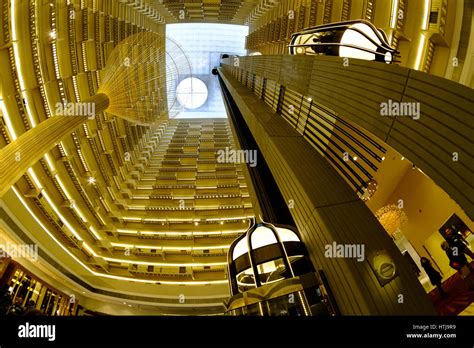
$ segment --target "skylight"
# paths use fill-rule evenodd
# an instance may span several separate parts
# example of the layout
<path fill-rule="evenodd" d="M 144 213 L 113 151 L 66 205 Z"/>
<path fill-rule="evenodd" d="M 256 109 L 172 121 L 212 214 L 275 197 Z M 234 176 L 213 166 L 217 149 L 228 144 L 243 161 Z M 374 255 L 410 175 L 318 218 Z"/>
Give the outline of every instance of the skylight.
<path fill-rule="evenodd" d="M 211 74 L 212 68 L 219 65 L 221 54 L 242 55 L 246 55 L 245 44 L 245 38 L 248 33 L 248 27 L 239 25 L 200 23 L 184 23 L 180 24 L 169 24 L 165 27 L 167 36 L 179 44 L 186 54 L 191 64 L 192 72 L 192 77 L 202 81 L 207 89 L 207 98 L 203 103 L 203 88 L 196 88 L 188 89 L 185 94 L 178 94 L 178 100 L 184 108 L 178 115 L 172 115 L 173 118 L 227 118 L 226 113 L 217 77 Z M 196 107 L 196 101 L 202 102 L 201 107 Z M 181 76 L 182 80 L 191 77 L 191 76 Z M 192 93 L 200 94 L 193 97 Z"/>

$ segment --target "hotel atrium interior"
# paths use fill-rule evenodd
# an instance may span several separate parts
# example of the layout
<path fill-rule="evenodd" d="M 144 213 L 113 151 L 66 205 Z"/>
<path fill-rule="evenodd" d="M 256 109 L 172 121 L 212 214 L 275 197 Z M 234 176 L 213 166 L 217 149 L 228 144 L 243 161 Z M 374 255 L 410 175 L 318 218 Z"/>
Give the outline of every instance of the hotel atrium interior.
<path fill-rule="evenodd" d="M 46 316 L 146 315 L 151 316 L 240 315 L 277 316 L 428 315 L 474 315 L 474 149 L 474 1 L 463 0 L 0 0 L 0 297 L 9 299 L 8 305 L 0 305 L 0 316 L 33 311 Z M 450 249 L 460 247 L 461 255 L 453 255 Z"/>

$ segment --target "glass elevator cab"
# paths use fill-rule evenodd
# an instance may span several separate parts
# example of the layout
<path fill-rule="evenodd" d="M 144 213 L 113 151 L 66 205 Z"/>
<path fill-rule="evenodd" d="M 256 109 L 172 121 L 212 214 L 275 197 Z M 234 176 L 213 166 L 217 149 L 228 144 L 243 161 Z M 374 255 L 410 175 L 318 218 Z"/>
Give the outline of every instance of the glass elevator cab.
<path fill-rule="evenodd" d="M 253 222 L 247 232 L 234 241 L 229 250 L 228 259 L 228 275 L 231 297 L 226 303 L 226 315 L 286 316 L 337 315 L 337 309 L 322 271 L 315 271 L 309 258 L 306 248 L 293 227 Z"/>
<path fill-rule="evenodd" d="M 352 20 L 349 21 L 325 24 L 305 29 L 292 35 L 291 41 L 289 47 L 289 53 L 292 55 L 327 55 L 391 63 L 395 62 L 395 57 L 400 53 L 390 46 L 388 39 L 384 31 L 376 27 L 370 22 L 363 20 Z"/>

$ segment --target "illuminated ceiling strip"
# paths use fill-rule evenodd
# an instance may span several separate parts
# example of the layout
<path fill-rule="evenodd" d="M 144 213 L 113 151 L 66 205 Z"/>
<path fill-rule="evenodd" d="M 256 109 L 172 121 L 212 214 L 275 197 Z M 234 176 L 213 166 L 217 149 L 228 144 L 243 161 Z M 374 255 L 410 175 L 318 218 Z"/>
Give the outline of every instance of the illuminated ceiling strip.
<path fill-rule="evenodd" d="M 88 244 L 84 242 L 82 245 L 87 251 L 95 257 L 99 257 L 98 256 L 92 248 L 91 247 L 90 248 Z"/>
<path fill-rule="evenodd" d="M 65 193 L 66 197 L 71 201 L 73 200 L 66 187 L 60 178 L 58 174 L 56 174 L 55 177 L 64 193 Z M 80 209 L 75 205 L 71 207 L 75 212 L 76 212 L 83 222 L 87 223 L 88 221 L 87 219 Z M 98 234 L 92 225 L 88 228 L 92 233 L 96 239 L 101 240 L 102 238 Z M 48 162 L 49 155 L 47 153 L 46 156 L 45 156 Z M 53 167 L 53 171 L 55 168 L 53 163 L 49 164 Z"/>
<path fill-rule="evenodd" d="M 77 262 L 85 269 L 92 274 L 101 277 L 134 282 L 155 284 L 156 283 L 172 285 L 197 285 L 220 284 L 226 284 L 228 280 L 202 281 L 189 281 L 185 282 L 181 281 L 161 281 L 141 279 L 132 278 L 101 273 L 92 270 L 86 265 L 76 256 L 72 253 L 56 239 L 56 238 L 43 224 L 30 208 L 16 188 L 13 186 L 12 188 L 14 193 L 26 209 L 34 219 L 49 236 L 70 256 Z"/>
<path fill-rule="evenodd" d="M 11 140 L 16 140 L 17 138 L 17 136 L 12 123 L 10 117 L 8 113 L 5 105 L 3 99 L 0 99 L 0 107 L 2 111 L 3 115 L 3 119 L 4 119 L 11 138 L 13 139 Z"/>
<path fill-rule="evenodd" d="M 67 199 L 72 200 L 72 198 L 68 191 L 67 191 L 66 187 L 63 183 L 58 174 L 56 174 L 55 177 L 59 184 L 59 185 L 64 192 L 67 198 Z"/>
<path fill-rule="evenodd" d="M 132 248 L 154 249 L 167 250 L 180 250 L 178 251 L 185 250 L 212 250 L 227 249 L 231 246 L 229 245 L 209 246 L 187 247 L 188 246 L 182 247 L 175 247 L 157 246 L 137 245 L 133 244 L 121 243 L 117 243 L 111 242 L 111 245 L 115 247 Z"/>
<path fill-rule="evenodd" d="M 29 167 L 28 172 L 28 173 L 34 182 L 36 186 L 40 189 L 43 196 L 47 201 L 56 214 L 63 222 L 73 234 L 79 241 L 82 241 L 82 239 L 75 229 L 72 226 L 64 217 L 59 211 L 54 203 L 42 186 L 40 182 L 33 169 Z"/>
<path fill-rule="evenodd" d="M 426 37 L 423 33 L 420 38 L 420 41 L 418 47 L 417 52 L 414 69 L 416 70 L 420 70 L 422 65 L 422 60 L 425 47 Z"/>
<path fill-rule="evenodd" d="M 89 229 L 95 237 L 98 240 L 102 240 L 102 238 L 98 233 L 93 226 L 90 226 Z"/>
<path fill-rule="evenodd" d="M 399 0 L 393 0 L 392 7 L 392 13 L 391 24 L 391 28 L 396 28 L 396 26 L 398 19 L 398 10 Z"/>
<path fill-rule="evenodd" d="M 155 262 L 141 261 L 137 260 L 119 259 L 106 257 L 102 257 L 104 260 L 112 262 L 124 263 L 129 264 L 150 265 L 164 267 L 193 267 L 216 266 L 227 266 L 227 262 L 202 263 L 173 263 Z"/>
<path fill-rule="evenodd" d="M 29 167 L 28 172 L 29 176 L 31 177 L 35 184 L 40 190 L 43 194 L 43 195 L 57 215 L 62 219 L 65 224 L 71 231 L 78 240 L 82 240 L 82 239 L 72 226 L 69 223 L 61 214 L 56 207 L 47 193 L 42 186 L 40 182 L 33 169 Z M 7 113 L 4 113 L 7 127 L 9 131 L 12 136 L 12 138 L 16 139 L 16 134 L 10 119 Z M 34 128 L 35 124 L 31 116 L 31 111 L 27 109 L 27 113 L 31 123 Z M 48 165 L 52 166 L 54 172 L 54 166 L 51 161 L 49 157 L 46 157 L 46 162 L 47 160 Z M 2 100 L 1 106 L 2 104 L 2 111 L 6 111 Z M 20 71 L 18 71 L 18 75 L 21 75 Z M 11 6 L 14 8 L 14 5 Z"/>
<path fill-rule="evenodd" d="M 105 220 L 104 219 L 100 213 L 101 212 L 97 212 L 96 214 L 98 219 L 99 219 L 102 225 L 105 226 L 106 224 Z"/>
<path fill-rule="evenodd" d="M 243 233 L 247 230 L 232 230 L 224 231 L 206 232 L 194 231 L 196 232 L 173 231 L 174 232 L 166 231 L 168 232 L 158 231 L 143 231 L 123 229 L 117 229 L 117 233 L 127 234 L 158 235 L 172 236 L 183 235 L 213 235 L 230 234 Z"/>
<path fill-rule="evenodd" d="M 204 223 L 208 221 L 223 221 L 242 220 L 246 220 L 253 217 L 254 216 L 249 216 L 235 217 L 213 218 L 200 219 L 196 218 L 190 218 L 182 219 L 184 218 L 179 219 L 175 218 L 175 219 L 171 218 L 165 219 L 153 218 L 149 218 L 131 217 L 127 216 L 129 217 L 123 217 L 121 218 L 125 221 L 132 221 L 139 222 L 143 221 L 148 222 L 195 222 L 195 221 Z"/>
<path fill-rule="evenodd" d="M 45 156 L 44 156 L 50 171 L 53 173 L 57 170 L 56 169 L 54 165 L 53 161 L 52 161 L 50 156 L 49 153 L 46 153 Z M 55 177 L 57 175 L 56 173 Z"/>
<path fill-rule="evenodd" d="M 95 275 L 103 276 L 116 279 L 125 279 L 131 281 L 137 281 L 150 283 L 154 283 L 154 281 L 142 280 L 116 276 L 108 275 L 92 271 L 70 252 L 50 233 L 36 216 L 29 208 L 15 187 L 12 187 L 15 194 L 29 212 L 40 225 L 50 236 L 63 249 L 86 269 Z M 75 236 L 78 240 L 82 240 L 75 230 L 61 214 L 47 193 L 42 186 L 33 169 L 29 168 L 28 173 L 52 208 L 58 216 Z M 17 43 L 13 42 L 13 48 L 18 75 L 22 92 L 24 89 L 23 75 L 21 71 L 21 61 L 16 48 Z M 14 41 L 17 39 L 16 33 L 15 10 L 15 3 L 13 0 L 11 9 L 12 27 L 12 37 Z M 37 125 L 32 117 L 31 110 L 26 102 L 27 112 L 28 116 L 33 127 Z M 5 111 L 7 125 L 16 139 L 16 135 L 7 113 Z M 224 281 L 215 281 L 193 282 L 192 285 L 208 284 L 215 283 L 226 283 L 225 279 Z M 97 255 L 86 243 L 83 243 L 84 248 L 96 257 Z M 58 176 L 56 177 L 67 197 L 71 197 L 65 188 Z M 174 282 L 166 281 L 159 283 L 168 284 L 190 284 L 191 282 Z M 54 167 L 49 157 L 46 157 L 46 161 L 52 170 Z M 86 221 L 83 215 L 77 210 L 82 219 Z M 5 108 L 2 101 L 2 112 Z M 23 95 L 26 101 L 27 102 L 27 96 Z M 62 143 L 64 151 L 66 151 L 66 149 Z"/>
<path fill-rule="evenodd" d="M 22 66 L 20 57 L 18 52 L 17 41 L 18 39 L 16 30 L 17 22 L 19 16 L 16 15 L 16 7 L 17 1 L 10 1 L 11 6 L 10 11 L 11 9 L 10 21 L 11 19 L 12 44 L 15 62 L 18 77 L 21 91 L 25 90 L 24 85 L 22 70 Z"/>
<path fill-rule="evenodd" d="M 427 30 L 428 28 L 428 21 L 430 10 L 430 0 L 424 0 L 422 18 L 422 22 L 421 29 L 423 30 Z"/>
<path fill-rule="evenodd" d="M 182 209 L 178 207 L 160 206 L 155 206 L 151 208 L 164 208 L 161 210 L 165 211 L 166 210 L 173 210 L 173 207 L 175 211 L 186 210 L 210 210 L 208 211 L 215 210 L 220 210 L 220 208 L 226 207 L 229 205 L 222 204 L 224 205 L 206 206 L 199 206 L 199 205 L 192 207 L 187 207 L 186 209 Z M 142 205 L 127 205 L 128 210 L 139 211 L 144 211 L 147 207 L 148 206 Z M 225 210 L 236 209 L 242 209 L 242 206 L 236 206 Z M 251 204 L 243 204 L 243 208 L 252 208 Z M 159 210 L 161 209 L 157 209 L 156 211 L 161 211 Z M 221 220 L 224 219 L 223 217 Z"/>
<path fill-rule="evenodd" d="M 66 185 L 65 186 L 57 173 L 55 176 L 61 188 L 64 192 L 66 196 L 69 200 L 72 200 L 72 197 L 67 190 Z M 75 205 L 71 208 L 76 211 L 76 212 L 82 220 L 82 221 L 87 223 L 88 221 L 87 219 L 80 209 Z M 101 240 L 102 239 L 93 226 L 91 225 L 89 229 L 97 240 Z M 97 214 L 102 223 L 105 225 L 105 223 L 102 217 L 98 214 Z M 62 146 L 66 154 L 67 154 L 66 149 L 63 143 L 61 141 L 61 146 Z M 74 168 L 71 168 L 73 172 L 73 173 L 76 177 L 77 175 L 75 171 Z M 50 155 L 46 154 L 47 162 Z M 52 162 L 51 165 L 54 169 L 55 170 L 54 164 Z"/>
<path fill-rule="evenodd" d="M 11 10 L 12 40 L 13 38 L 13 49 L 15 60 L 15 64 L 20 84 L 21 92 L 26 104 L 27 111 L 27 115 L 33 128 L 37 125 L 37 124 L 33 117 L 29 106 L 28 97 L 24 92 L 24 86 L 21 60 L 16 46 L 17 42 L 16 26 L 15 7 L 15 1 L 12 1 Z M 31 167 L 28 172 L 37 186 L 42 191 L 43 195 L 55 212 L 69 229 L 78 240 L 83 240 L 80 236 L 64 217 L 60 213 L 53 202 L 40 183 Z M 68 199 L 71 200 L 71 197 L 65 186 L 57 174 L 56 173 L 55 177 Z M 6 120 L 7 125 L 14 140 L 16 139 L 16 134 L 8 116 L 8 114 L 4 113 L 7 115 Z M 46 154 L 45 159 L 51 171 L 55 172 L 55 167 L 48 154 Z M 84 222 L 88 221 L 77 207 L 73 207 L 73 208 Z M 6 108 L 2 108 L 2 110 Z"/>
<path fill-rule="evenodd" d="M 219 218 L 208 218 L 203 221 L 219 221 L 236 220 L 246 220 L 252 218 L 254 218 L 254 216 L 243 216 L 239 217 L 235 217 Z"/>
<path fill-rule="evenodd" d="M 24 102 L 27 112 L 26 113 L 30 121 L 32 128 L 34 128 L 37 124 L 35 120 L 33 119 L 31 110 L 29 104 L 29 98 L 27 93 L 25 93 L 25 86 L 23 78 L 23 71 L 22 73 L 23 65 L 20 56 L 19 52 L 18 43 L 18 39 L 16 29 L 17 24 L 16 22 L 18 18 L 15 15 L 16 10 L 16 6 L 15 1 L 11 1 L 11 19 L 12 41 L 12 45 L 15 63 L 15 68 L 16 68 L 20 86 L 20 92 Z"/>
<path fill-rule="evenodd" d="M 11 1 L 11 24 L 12 30 L 13 50 L 17 72 L 20 84 L 21 93 L 25 101 L 27 111 L 27 115 L 30 121 L 31 126 L 34 128 L 37 124 L 33 117 L 28 100 L 28 95 L 24 93 L 25 86 L 23 80 L 22 63 L 18 52 L 17 43 L 16 22 L 17 18 L 15 15 L 16 8 L 15 1 Z M 69 223 L 59 212 L 47 193 L 44 190 L 32 168 L 29 168 L 28 172 L 42 192 L 44 196 L 55 212 L 79 241 L 82 239 L 73 227 Z M 17 137 L 10 119 L 2 102 L 2 110 L 4 113 L 7 126 L 14 141 Z M 55 177 L 66 196 L 71 201 L 71 196 L 57 174 L 56 173 Z M 55 172 L 55 167 L 48 153 L 46 154 L 45 159 L 51 171 Z M 82 212 L 76 207 L 72 207 L 80 217 L 83 222 L 87 222 L 87 220 Z M 91 230 L 96 238 L 101 239 L 95 232 L 91 226 Z M 61 141 L 61 145 L 65 148 Z"/>

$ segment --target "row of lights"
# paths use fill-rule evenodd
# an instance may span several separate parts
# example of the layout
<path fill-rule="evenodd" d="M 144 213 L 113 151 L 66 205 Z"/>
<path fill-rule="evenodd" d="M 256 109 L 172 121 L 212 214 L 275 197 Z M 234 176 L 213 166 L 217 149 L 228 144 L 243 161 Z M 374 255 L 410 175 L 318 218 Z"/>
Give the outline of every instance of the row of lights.
<path fill-rule="evenodd" d="M 59 213 L 59 212 L 52 201 L 42 187 L 35 173 L 31 167 L 29 173 L 36 185 L 42 190 L 43 194 L 48 202 L 56 213 Z M 44 226 L 31 210 L 30 210 L 25 201 L 23 201 L 19 192 L 15 190 L 15 193 L 22 203 L 30 212 L 38 223 L 46 230 L 52 238 L 52 235 Z M 55 42 L 52 46 L 53 50 L 53 57 L 55 68 L 56 75 L 58 75 L 58 67 L 59 69 Z M 55 30 L 53 30 L 49 33 L 49 37 L 53 40 L 57 39 L 57 35 Z M 63 217 L 59 214 L 59 216 L 65 223 L 74 234 L 74 230 Z M 95 184 L 97 180 L 93 177 L 89 177 L 88 182 L 91 184 Z M 55 176 L 61 184 L 60 185 L 65 191 L 65 187 L 60 180 L 58 176 Z M 48 156 L 46 160 L 49 166 L 52 166 L 52 163 Z M 53 237 L 56 242 L 62 247 L 64 248 L 58 240 Z M 93 250 L 85 244 L 84 242 L 84 246 L 89 250 Z M 14 132 L 13 128 L 9 126 L 10 132 Z M 124 277 L 116 277 L 116 279 L 127 279 Z M 82 240 L 76 234 L 75 236 L 78 240 Z M 79 214 L 83 220 L 84 219 L 83 215 Z M 51 2 L 50 6 L 53 7 L 54 6 Z M 18 58 L 16 62 L 20 63 Z M 84 266 L 80 261 L 76 259 L 78 261 Z M 11 12 L 14 12 L 13 8 Z M 22 78 L 20 75 L 20 81 Z M 89 268 L 85 266 L 86 268 L 90 270 Z"/>

